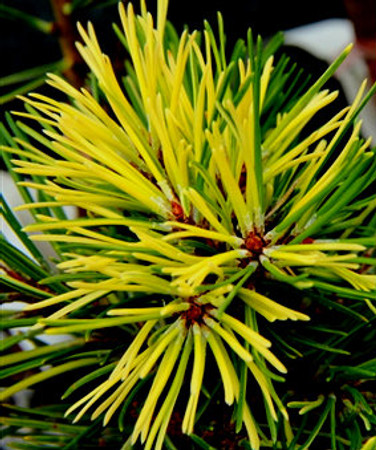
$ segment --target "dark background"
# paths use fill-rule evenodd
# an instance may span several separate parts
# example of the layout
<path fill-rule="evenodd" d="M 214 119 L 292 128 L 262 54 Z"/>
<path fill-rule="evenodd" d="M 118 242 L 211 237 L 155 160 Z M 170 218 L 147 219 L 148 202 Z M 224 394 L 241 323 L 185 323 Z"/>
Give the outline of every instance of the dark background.
<path fill-rule="evenodd" d="M 294 0 L 221 0 L 217 1 L 207 0 L 192 0 L 188 1 L 170 0 L 169 12 L 168 17 L 180 32 L 186 23 L 190 29 L 202 27 L 203 20 L 207 19 L 214 29 L 217 21 L 216 11 L 221 11 L 224 17 L 225 29 L 230 47 L 238 37 L 245 37 L 248 27 L 252 28 L 254 35 L 258 33 L 265 37 L 273 34 L 278 31 L 329 18 L 341 18 L 346 17 L 346 11 L 343 0 L 317 0 L 313 2 Z M 0 52 L 1 56 L 0 77 L 35 66 L 58 60 L 60 56 L 60 50 L 56 36 L 42 33 L 23 24 L 5 17 L 0 17 Z M 111 53 L 115 40 L 111 27 L 112 22 L 119 22 L 116 2 L 111 2 L 106 8 L 107 1 L 95 1 L 88 7 L 78 11 L 76 19 L 84 23 L 89 19 L 93 21 L 103 49 Z M 49 0 L 0 0 L 0 4 L 10 6 L 48 20 L 53 18 Z M 151 11 L 155 8 L 156 0 L 146 2 Z M 138 4 L 137 0 L 133 4 Z"/>

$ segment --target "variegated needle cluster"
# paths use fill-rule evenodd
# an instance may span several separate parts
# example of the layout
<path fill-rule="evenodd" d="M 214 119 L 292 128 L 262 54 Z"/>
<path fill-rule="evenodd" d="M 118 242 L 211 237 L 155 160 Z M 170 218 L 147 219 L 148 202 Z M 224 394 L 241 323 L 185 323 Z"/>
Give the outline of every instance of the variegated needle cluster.
<path fill-rule="evenodd" d="M 132 5 L 119 5 L 122 31 L 117 31 L 128 52 L 127 76 L 120 80 L 98 44 L 93 27 L 78 27 L 83 41 L 77 46 L 95 78 L 100 95 L 85 89 L 77 90 L 61 78 L 50 74 L 48 83 L 71 98 L 67 104 L 36 93 L 24 98 L 29 112 L 19 114 L 41 122 L 43 134 L 26 127 L 33 143 L 18 140 L 19 149 L 8 149 L 17 155 L 17 173 L 39 176 L 41 182 L 23 182 L 24 186 L 41 191 L 51 200 L 29 204 L 23 207 L 50 210 L 52 215 L 38 214 L 38 222 L 25 228 L 35 238 L 68 248 L 57 268 L 72 275 L 68 291 L 27 306 L 28 310 L 55 306 L 55 311 L 40 322 L 51 333 L 71 333 L 137 323 L 138 331 L 108 378 L 71 407 L 66 414 L 76 413 L 75 421 L 90 410 L 93 419 L 102 416 L 106 425 L 143 378 L 152 380 L 130 439 L 130 445 L 141 439 L 145 449 L 160 449 L 182 386 L 190 386 L 181 431 L 192 434 L 209 356 L 216 361 L 227 405 L 236 404 L 253 450 L 260 447 L 259 429 L 238 370 L 245 366 L 251 375 L 248 382 L 258 385 L 270 424 L 284 417 L 287 437 L 291 434 L 287 413 L 272 383 L 273 371 L 285 373 L 287 368 L 270 350 L 271 342 L 259 333 L 257 321 L 309 320 L 299 304 L 286 306 L 258 289 L 260 278 L 291 284 L 291 290 L 317 288 L 371 291 L 376 287 L 376 276 L 359 271 L 362 253 L 375 244 L 375 237 L 350 238 L 352 231 L 375 213 L 376 201 L 354 203 L 355 197 L 368 186 L 371 172 L 375 170 L 375 155 L 359 134 L 361 124 L 357 119 L 366 87 L 363 83 L 352 106 L 342 110 L 329 121 L 310 132 L 301 133 L 312 118 L 335 99 L 338 94 L 321 88 L 350 51 L 349 47 L 317 82 L 300 94 L 294 93 L 296 78 L 286 60 L 274 61 L 272 45 L 264 48 L 249 35 L 247 42 L 236 47 L 229 63 L 225 55 L 225 40 L 220 16 L 218 41 L 208 23 L 202 33 L 184 31 L 179 38 L 166 20 L 167 0 L 160 0 L 156 24 L 141 1 L 141 14 L 136 16 Z M 98 318 L 69 318 L 71 314 L 101 299 L 108 314 Z M 79 219 L 69 220 L 53 215 L 54 207 L 72 205 L 84 212 Z"/>

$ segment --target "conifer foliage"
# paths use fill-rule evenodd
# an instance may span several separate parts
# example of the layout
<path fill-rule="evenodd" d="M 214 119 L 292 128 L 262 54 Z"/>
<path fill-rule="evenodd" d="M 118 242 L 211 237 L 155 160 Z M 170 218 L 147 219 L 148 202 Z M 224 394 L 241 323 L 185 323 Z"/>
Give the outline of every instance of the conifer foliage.
<path fill-rule="evenodd" d="M 121 26 L 113 26 L 127 53 L 125 77 L 119 76 L 98 43 L 93 26 L 78 26 L 83 41 L 76 46 L 89 68 L 91 84 L 78 90 L 56 75 L 49 75 L 47 83 L 68 98 L 64 101 L 36 93 L 23 97 L 26 111 L 6 116 L 7 124 L 1 126 L 4 158 L 26 202 L 16 209 L 29 209 L 35 221 L 23 229 L 3 198 L 1 213 L 28 250 L 28 256 L 2 238 L 1 242 L 3 301 L 11 305 L 2 311 L 3 351 L 1 362 L 4 434 L 17 439 L 10 445 L 20 449 L 53 448 L 169 449 L 182 448 L 284 448 L 373 449 L 375 444 L 376 312 L 376 193 L 376 159 L 370 141 L 361 138 L 358 114 L 376 90 L 363 83 L 353 104 L 312 130 L 309 123 L 338 96 L 323 87 L 352 49 L 347 48 L 319 79 L 311 83 L 286 57 L 274 58 L 283 38 L 279 34 L 266 45 L 250 33 L 229 53 L 220 14 L 216 33 L 207 22 L 201 32 L 185 30 L 179 37 L 167 18 L 168 1 L 159 0 L 157 18 L 152 18 L 142 0 L 138 15 L 131 4 L 119 6 Z M 32 409 L 11 404 L 12 395 L 27 388 L 33 388 Z M 45 258 L 36 243 L 48 240 L 56 254 L 51 262 Z M 68 335 L 65 341 L 46 346 L 44 335 Z M 75 218 L 66 217 L 66 206 L 75 206 L 81 213 Z M 63 399 L 45 396 L 51 386 Z M 11 309 L 14 300 L 24 303 L 21 311 Z M 32 349 L 21 346 L 27 340 Z"/>

